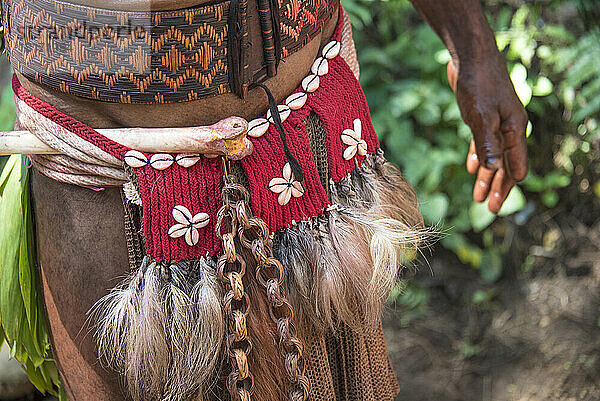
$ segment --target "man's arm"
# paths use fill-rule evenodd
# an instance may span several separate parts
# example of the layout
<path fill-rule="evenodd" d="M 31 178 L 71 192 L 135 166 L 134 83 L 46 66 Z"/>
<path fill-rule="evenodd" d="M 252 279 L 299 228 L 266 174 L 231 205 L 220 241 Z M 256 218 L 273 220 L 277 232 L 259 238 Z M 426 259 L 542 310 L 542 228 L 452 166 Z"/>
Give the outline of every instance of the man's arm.
<path fill-rule="evenodd" d="M 472 174 L 478 174 L 473 194 L 474 199 L 479 202 L 489 199 L 488 207 L 493 213 L 498 211 L 516 181 L 524 179 L 527 174 L 527 153 L 525 135 L 527 116 L 514 90 L 507 71 L 504 59 L 497 49 L 494 35 L 485 18 L 478 0 L 411 0 L 414 6 L 441 38 L 452 55 L 452 60 L 448 67 L 448 74 L 451 85 L 456 94 L 457 101 L 464 121 L 470 126 L 474 139 L 471 145 L 467 161 L 467 169 Z"/>

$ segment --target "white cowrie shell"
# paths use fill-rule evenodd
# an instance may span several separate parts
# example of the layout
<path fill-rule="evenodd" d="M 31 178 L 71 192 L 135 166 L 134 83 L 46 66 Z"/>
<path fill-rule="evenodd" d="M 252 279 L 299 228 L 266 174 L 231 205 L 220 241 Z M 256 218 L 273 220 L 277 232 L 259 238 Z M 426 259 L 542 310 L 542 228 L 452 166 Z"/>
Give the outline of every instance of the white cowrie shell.
<path fill-rule="evenodd" d="M 160 154 L 155 154 L 152 156 L 150 160 L 150 164 L 154 169 L 159 170 L 164 170 L 168 168 L 173 164 L 174 160 L 172 155 L 168 154 L 158 153 Z"/>
<path fill-rule="evenodd" d="M 329 72 L 328 61 L 326 58 L 320 57 L 316 59 L 311 68 L 311 72 L 316 75 L 321 76 L 325 75 Z"/>
<path fill-rule="evenodd" d="M 180 166 L 186 168 L 192 167 L 194 165 L 200 160 L 200 155 L 198 154 L 178 154 L 175 158 L 176 163 Z"/>
<path fill-rule="evenodd" d="M 186 231 L 185 236 L 184 236 L 186 244 L 191 247 L 194 246 L 198 243 L 199 239 L 199 233 L 197 229 L 188 229 L 190 230 Z"/>
<path fill-rule="evenodd" d="M 302 108 L 305 104 L 307 100 L 308 96 L 305 92 L 298 92 L 291 95 L 287 98 L 285 102 L 288 107 L 292 110 L 298 110 Z"/>
<path fill-rule="evenodd" d="M 315 91 L 319 88 L 320 80 L 318 75 L 311 74 L 303 79 L 302 83 L 302 87 L 306 92 L 311 93 Z"/>
<path fill-rule="evenodd" d="M 286 105 L 277 105 L 280 117 L 282 123 L 289 117 L 291 113 L 291 108 Z M 266 116 L 268 121 L 273 124 L 274 123 L 274 119 L 272 117 L 271 112 L 272 111 L 268 110 Z"/>
<path fill-rule="evenodd" d="M 263 118 L 258 118 L 253 120 L 248 123 L 248 128 L 247 133 L 250 137 L 257 138 L 262 136 L 268 130 L 269 124 L 267 120 Z"/>
<path fill-rule="evenodd" d="M 360 140 L 358 144 L 357 145 L 357 153 L 361 156 L 366 156 L 368 151 L 367 143 L 364 140 Z"/>
<path fill-rule="evenodd" d="M 341 47 L 341 46 L 340 42 L 336 41 L 332 41 L 327 44 L 323 47 L 322 53 L 323 57 L 328 58 L 326 59 L 331 59 L 335 57 L 339 54 Z"/>
<path fill-rule="evenodd" d="M 139 168 L 144 166 L 148 164 L 147 157 L 142 153 L 138 151 L 134 150 L 129 150 L 131 151 L 126 152 L 124 156 L 124 160 L 126 164 L 133 168 Z"/>
<path fill-rule="evenodd" d="M 210 221 L 210 216 L 206 213 L 202 212 L 195 215 L 192 220 L 192 224 L 194 228 L 199 229 L 203 228 L 208 225 Z"/>

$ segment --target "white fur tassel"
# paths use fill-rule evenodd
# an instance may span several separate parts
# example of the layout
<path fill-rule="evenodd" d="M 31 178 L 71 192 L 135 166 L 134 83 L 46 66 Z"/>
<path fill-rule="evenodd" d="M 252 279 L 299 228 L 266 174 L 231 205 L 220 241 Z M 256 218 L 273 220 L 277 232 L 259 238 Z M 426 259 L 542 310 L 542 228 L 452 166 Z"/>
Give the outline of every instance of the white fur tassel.
<path fill-rule="evenodd" d="M 100 359 L 125 377 L 130 395 L 134 401 L 153 399 L 164 401 L 182 401 L 194 396 L 196 400 L 202 400 L 213 383 L 220 362 L 224 333 L 224 322 L 222 313 L 220 287 L 216 279 L 214 268 L 208 265 L 206 261 L 181 263 L 168 266 L 152 261 L 147 257 L 140 268 L 121 285 L 98 302 L 91 311 L 98 321 L 96 335 Z"/>

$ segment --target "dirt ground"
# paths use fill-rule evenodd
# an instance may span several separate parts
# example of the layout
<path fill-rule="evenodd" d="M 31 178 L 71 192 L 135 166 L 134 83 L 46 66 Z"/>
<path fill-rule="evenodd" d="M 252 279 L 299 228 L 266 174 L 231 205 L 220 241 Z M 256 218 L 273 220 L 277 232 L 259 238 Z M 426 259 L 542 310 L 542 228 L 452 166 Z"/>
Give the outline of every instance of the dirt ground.
<path fill-rule="evenodd" d="M 589 207 L 554 216 L 535 216 L 524 227 L 517 227 L 511 251 L 514 260 L 507 261 L 503 278 L 490 288 L 496 296 L 489 302 L 476 306 L 470 301 L 474 288 L 479 285 L 477 272 L 461 266 L 452 254 L 437 249 L 429 267 L 421 268 L 413 279 L 416 284 L 429 289 L 431 298 L 424 314 L 405 327 L 400 326 L 402 311 L 391 306 L 385 315 L 385 330 L 391 358 L 401 386 L 401 393 L 396 400 L 409 401 L 599 401 L 600 395 L 600 220 L 594 220 Z M 523 272 L 519 258 L 524 252 L 537 254 L 532 268 L 528 273 Z"/>

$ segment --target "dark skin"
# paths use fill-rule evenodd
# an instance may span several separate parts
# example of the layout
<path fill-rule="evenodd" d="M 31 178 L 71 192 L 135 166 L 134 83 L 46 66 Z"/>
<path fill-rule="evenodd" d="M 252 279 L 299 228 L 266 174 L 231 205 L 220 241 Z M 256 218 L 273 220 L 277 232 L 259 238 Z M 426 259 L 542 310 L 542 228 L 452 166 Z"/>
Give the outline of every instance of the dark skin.
<path fill-rule="evenodd" d="M 505 61 L 497 49 L 494 35 L 485 18 L 478 0 L 411 0 L 414 6 L 442 39 L 452 56 L 452 60 L 448 66 L 448 76 L 450 84 L 455 93 L 462 117 L 472 130 L 473 136 L 467 159 L 467 170 L 477 177 L 473 193 L 474 201 L 482 202 L 488 199 L 488 209 L 494 213 L 498 212 L 515 183 L 524 179 L 527 174 L 527 158 L 526 137 L 527 115 L 515 92 L 507 71 Z"/>

